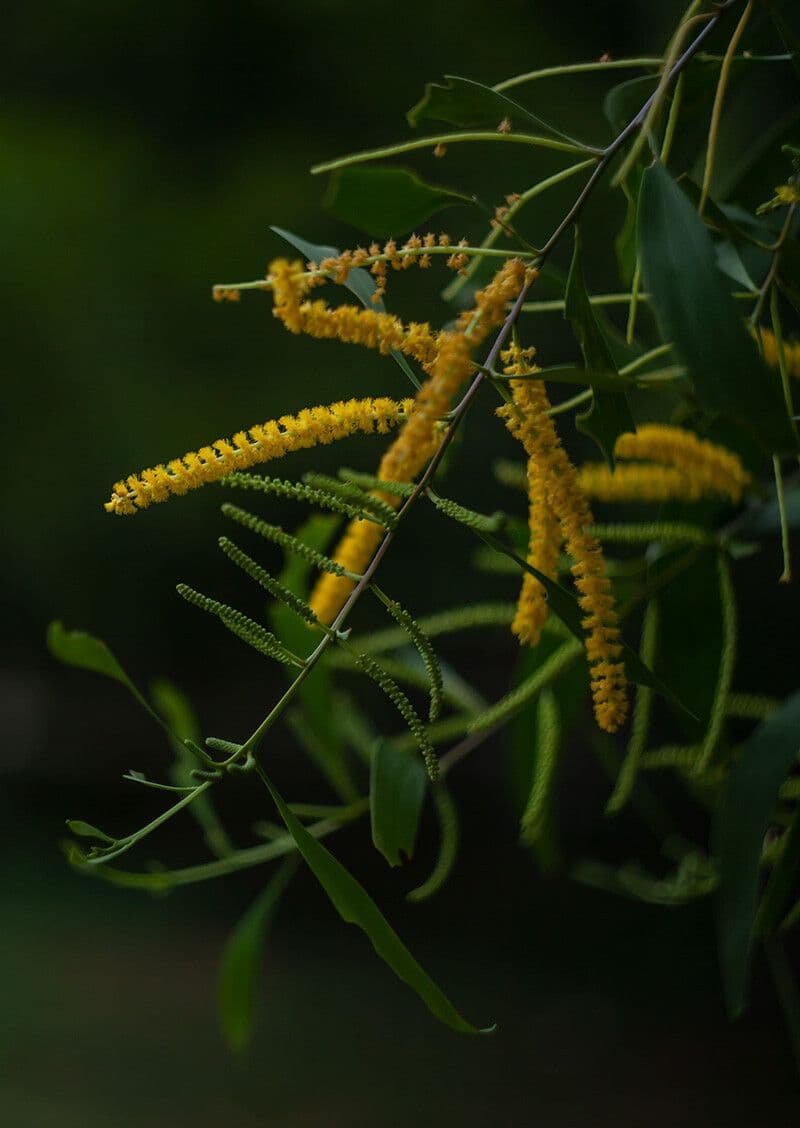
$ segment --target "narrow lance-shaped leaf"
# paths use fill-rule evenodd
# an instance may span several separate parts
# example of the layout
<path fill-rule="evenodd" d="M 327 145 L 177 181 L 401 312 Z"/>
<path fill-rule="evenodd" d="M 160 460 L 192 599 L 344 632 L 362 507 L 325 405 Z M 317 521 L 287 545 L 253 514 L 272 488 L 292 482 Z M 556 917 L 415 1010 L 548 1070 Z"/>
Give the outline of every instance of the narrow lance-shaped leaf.
<path fill-rule="evenodd" d="M 410 171 L 402 168 L 388 167 L 369 168 L 354 166 L 338 170 L 333 174 L 324 201 L 325 208 L 338 218 L 373 236 L 383 237 L 409 232 L 442 209 L 457 204 L 475 205 L 473 197 L 445 187 L 428 183 Z"/>
<path fill-rule="evenodd" d="M 371 763 L 370 796 L 372 841 L 392 867 L 402 864 L 402 852 L 409 860 L 413 855 L 418 827 L 427 785 L 427 774 L 423 763 L 419 758 L 387 741 L 381 741 L 374 750 Z"/>
<path fill-rule="evenodd" d="M 444 75 L 447 85 L 427 82 L 423 97 L 406 115 L 410 125 L 416 126 L 423 120 L 433 120 L 464 127 L 495 126 L 507 118 L 513 126 L 525 123 L 574 143 L 573 139 L 519 103 L 499 92 L 474 80 L 452 75 Z"/>
<path fill-rule="evenodd" d="M 432 789 L 432 795 L 440 829 L 440 837 L 439 848 L 435 865 L 427 879 L 407 894 L 407 901 L 419 902 L 429 898 L 439 891 L 449 877 L 457 858 L 459 839 L 459 823 L 458 810 L 450 793 L 443 783 L 439 782 Z"/>
<path fill-rule="evenodd" d="M 267 776 L 262 771 L 262 777 L 271 794 L 281 816 L 302 855 L 342 918 L 363 930 L 379 956 L 384 960 L 400 979 L 413 989 L 435 1017 L 458 1032 L 469 1033 L 489 1033 L 493 1028 L 478 1029 L 463 1018 L 440 989 L 417 962 L 391 927 L 372 899 L 356 880 L 321 843 L 312 838 L 289 808 Z"/>
<path fill-rule="evenodd" d="M 581 262 L 581 242 L 579 229 L 576 224 L 573 256 L 567 283 L 565 299 L 565 317 L 569 320 L 578 339 L 585 362 L 587 380 L 591 385 L 598 381 L 592 392 L 592 404 L 588 412 L 576 417 L 576 427 L 594 439 L 610 467 L 614 466 L 614 445 L 620 433 L 636 430 L 625 390 L 632 380 L 620 376 L 610 350 L 591 305 L 584 281 Z M 616 381 L 617 390 L 608 390 L 610 383 L 612 387 Z"/>
<path fill-rule="evenodd" d="M 725 781 L 714 821 L 713 842 L 719 873 L 719 888 L 717 900 L 717 919 L 721 966 L 727 1006 L 733 1017 L 745 1009 L 747 975 L 753 941 L 759 891 L 759 868 L 764 836 L 777 802 L 780 788 L 800 750 L 800 693 L 795 693 L 757 728 L 743 746 L 740 757 Z"/>
<path fill-rule="evenodd" d="M 162 727 L 166 727 L 164 723 L 129 677 L 105 642 L 85 632 L 76 630 L 68 631 L 59 620 L 49 624 L 47 635 L 47 645 L 50 652 L 54 657 L 65 664 L 101 674 L 115 680 L 127 688 L 137 701 Z"/>
<path fill-rule="evenodd" d="M 767 451 L 790 452 L 797 448 L 796 436 L 788 416 L 777 376 L 766 367 L 742 320 L 720 272 L 711 238 L 684 194 L 662 166 L 656 162 L 643 175 L 639 209 L 639 238 L 645 283 L 652 296 L 652 300 L 664 339 L 672 341 L 687 367 L 700 402 L 709 413 L 730 416 L 753 431 Z"/>
<path fill-rule="evenodd" d="M 297 867 L 297 858 L 290 858 L 284 862 L 261 893 L 240 919 L 226 942 L 219 969 L 218 993 L 219 1016 L 226 1042 L 233 1051 L 242 1051 L 251 1040 L 258 1003 L 258 993 L 265 940 L 281 897 Z"/>

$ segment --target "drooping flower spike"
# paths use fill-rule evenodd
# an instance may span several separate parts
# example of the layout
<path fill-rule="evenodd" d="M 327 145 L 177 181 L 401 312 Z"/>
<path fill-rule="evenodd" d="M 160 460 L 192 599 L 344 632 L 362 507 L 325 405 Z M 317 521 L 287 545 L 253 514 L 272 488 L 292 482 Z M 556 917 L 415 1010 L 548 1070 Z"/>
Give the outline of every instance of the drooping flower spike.
<path fill-rule="evenodd" d="M 487 286 L 475 295 L 476 307 L 461 314 L 455 331 L 447 331 L 437 334 L 435 356 L 423 365 L 428 376 L 416 395 L 407 423 L 381 460 L 377 476 L 381 481 L 412 482 L 434 454 L 437 444 L 437 426 L 449 409 L 454 396 L 472 370 L 470 350 L 481 342 L 504 319 L 507 302 L 514 300 L 532 274 L 521 259 L 509 259 Z M 350 572 L 362 573 L 368 565 L 383 536 L 374 524 L 356 519 L 349 526 L 333 557 Z M 326 624 L 332 623 L 355 585 L 345 577 L 324 575 L 319 578 L 309 603 L 319 619 Z M 396 495 L 378 494 L 396 508 L 400 500 Z"/>
<path fill-rule="evenodd" d="M 595 716 L 599 726 L 609 732 L 616 732 L 624 723 L 628 709 L 627 689 L 617 616 L 600 543 L 588 530 L 593 518 L 586 498 L 580 488 L 576 471 L 564 450 L 552 419 L 547 413 L 550 405 L 543 381 L 519 378 L 510 380 L 513 402 L 497 410 L 508 429 L 522 444 L 528 456 L 530 505 L 540 523 L 542 502 L 558 523 L 559 538 L 543 548 L 536 548 L 534 555 L 557 552 L 558 542 L 563 538 L 568 553 L 574 562 L 571 569 L 579 595 L 578 602 L 585 616 L 581 623 L 586 634 L 584 643 L 589 664 Z M 503 353 L 504 371 L 508 376 L 529 377 L 535 370 L 532 351 L 514 347 Z M 517 612 L 520 627 L 531 609 L 530 634 L 536 640 L 542 614 L 538 601 L 531 602 L 531 585 L 524 586 Z M 543 533 L 552 537 L 555 526 L 546 519 L 532 532 L 532 542 Z"/>
<path fill-rule="evenodd" d="M 209 482 L 218 481 L 233 472 L 282 457 L 293 452 L 333 442 L 356 433 L 387 433 L 406 419 L 413 403 L 410 399 L 397 401 L 387 397 L 369 398 L 337 402 L 304 410 L 295 415 L 286 415 L 237 433 L 230 439 L 220 439 L 184 456 L 142 471 L 116 483 L 109 501 L 105 503 L 106 511 L 122 515 L 131 515 L 153 503 L 165 501 L 171 496 L 182 495 Z"/>

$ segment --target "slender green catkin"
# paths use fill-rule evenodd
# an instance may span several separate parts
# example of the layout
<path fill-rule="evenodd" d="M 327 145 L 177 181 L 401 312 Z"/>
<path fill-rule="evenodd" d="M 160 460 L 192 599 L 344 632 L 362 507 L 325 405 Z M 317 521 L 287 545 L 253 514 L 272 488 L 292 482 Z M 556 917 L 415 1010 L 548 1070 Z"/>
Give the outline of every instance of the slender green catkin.
<path fill-rule="evenodd" d="M 392 494 L 402 497 L 408 497 L 416 487 L 414 483 L 393 482 L 385 481 L 376 476 L 348 468 L 341 468 L 338 472 L 341 479 L 346 483 L 351 483 L 363 489 L 380 491 L 384 493 Z"/>
<path fill-rule="evenodd" d="M 423 756 L 430 779 L 435 782 L 438 778 L 439 772 L 438 760 L 424 726 L 412 704 L 397 684 L 373 658 L 361 653 L 355 653 L 354 658 L 356 667 L 376 682 L 393 703 L 416 739 L 419 748 Z"/>
<path fill-rule="evenodd" d="M 287 551 L 295 553 L 320 570 L 339 576 L 352 576 L 342 566 L 277 526 L 272 525 L 245 510 L 225 502 L 221 508 L 223 514 L 249 530 L 277 544 Z"/>
<path fill-rule="evenodd" d="M 304 480 L 309 486 L 349 503 L 372 520 L 378 519 L 385 528 L 393 527 L 397 520 L 397 511 L 384 500 L 367 492 L 356 484 L 338 480 L 327 475 L 309 472 L 304 475 Z"/>
<path fill-rule="evenodd" d="M 703 775 L 709 768 L 722 735 L 735 664 L 737 637 L 737 612 L 733 585 L 728 558 L 720 551 L 717 558 L 720 598 L 722 611 L 722 645 L 717 682 L 707 730 L 694 769 L 694 775 Z"/>
<path fill-rule="evenodd" d="M 514 604 L 502 603 L 486 603 L 450 609 L 420 618 L 418 623 L 429 638 L 470 629 L 494 626 L 507 626 L 512 620 L 516 609 Z M 378 653 L 404 645 L 406 641 L 405 631 L 401 628 L 390 628 L 358 637 L 358 645 L 365 653 Z"/>
<path fill-rule="evenodd" d="M 181 596 L 193 605 L 210 614 L 215 614 L 231 632 L 262 654 L 286 664 L 302 668 L 304 664 L 303 660 L 283 646 L 271 632 L 235 608 L 206 596 L 185 584 L 179 584 L 176 589 Z"/>
<path fill-rule="evenodd" d="M 726 709 L 729 717 L 759 721 L 763 720 L 778 707 L 779 701 L 773 698 L 761 695 L 738 693 L 733 693 L 728 696 Z"/>
<path fill-rule="evenodd" d="M 661 541 L 681 543 L 709 544 L 714 542 L 713 535 L 705 529 L 688 523 L 672 522 L 658 522 L 637 524 L 622 523 L 618 524 L 594 524 L 590 526 L 590 532 L 601 541 L 635 544 Z"/>
<path fill-rule="evenodd" d="M 494 463 L 493 472 L 498 483 L 509 488 L 527 491 L 528 487 L 528 477 L 526 464 L 502 459 Z"/>
<path fill-rule="evenodd" d="M 615 814 L 626 804 L 634 787 L 641 758 L 646 746 L 652 709 L 653 691 L 649 686 L 639 685 L 637 689 L 630 737 L 625 757 L 622 764 L 611 796 L 606 806 L 606 815 Z M 643 621 L 640 655 L 645 665 L 652 670 L 656 657 L 659 613 L 657 600 L 650 600 Z"/>
<path fill-rule="evenodd" d="M 439 510 L 452 519 L 476 531 L 491 533 L 501 531 L 506 522 L 506 515 L 498 511 L 490 515 L 482 514 L 461 505 L 451 499 L 440 496 L 430 489 L 426 491 L 429 499 Z"/>
<path fill-rule="evenodd" d="M 530 792 L 521 821 L 521 837 L 524 842 L 540 849 L 546 849 L 545 841 L 552 822 L 551 806 L 555 775 L 561 744 L 561 723 L 558 705 L 552 690 L 546 688 L 541 694 L 537 710 L 536 748 Z"/>
<path fill-rule="evenodd" d="M 289 590 L 235 544 L 224 536 L 219 538 L 219 546 L 228 558 L 239 567 L 274 598 L 282 602 L 303 619 L 311 624 L 316 624 L 317 620 L 307 603 Z"/>
<path fill-rule="evenodd" d="M 644 752 L 640 759 L 640 768 L 648 770 L 674 769 L 684 772 L 689 772 L 696 762 L 698 753 L 698 745 L 667 745 L 660 748 Z"/>
<path fill-rule="evenodd" d="M 561 646 L 532 673 L 528 678 L 489 708 L 473 719 L 469 731 L 474 732 L 483 730 L 504 721 L 512 716 L 583 653 L 582 643 L 573 638 Z"/>
<path fill-rule="evenodd" d="M 390 598 L 375 584 L 371 585 L 373 592 L 411 640 L 421 657 L 429 681 L 430 693 L 429 720 L 434 722 L 440 714 L 443 697 L 443 677 L 439 662 L 431 642 L 420 625 L 400 603 Z"/>
<path fill-rule="evenodd" d="M 440 828 L 440 843 L 436 863 L 429 877 L 421 884 L 407 894 L 407 900 L 415 903 L 428 899 L 441 889 L 451 872 L 457 856 L 459 839 L 459 826 L 458 811 L 450 792 L 440 783 L 431 789 Z"/>
<path fill-rule="evenodd" d="M 354 504 L 352 500 L 336 495 L 330 490 L 317 487 L 311 484 L 296 483 L 255 474 L 236 472 L 223 479 L 223 485 L 252 490 L 306 502 L 310 505 L 328 510 L 354 519 L 359 518 L 387 526 L 389 522 L 382 516 L 377 514 L 374 507 L 365 505 L 363 498 L 358 499 L 362 504 Z"/>

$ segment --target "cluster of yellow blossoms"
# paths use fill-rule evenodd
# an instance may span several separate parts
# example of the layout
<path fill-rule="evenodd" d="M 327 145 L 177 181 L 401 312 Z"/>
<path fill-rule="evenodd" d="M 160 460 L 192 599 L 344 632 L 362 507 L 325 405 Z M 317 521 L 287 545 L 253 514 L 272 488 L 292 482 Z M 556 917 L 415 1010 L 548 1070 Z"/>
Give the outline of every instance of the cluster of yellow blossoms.
<path fill-rule="evenodd" d="M 587 463 L 580 468 L 578 481 L 584 493 L 604 502 L 638 500 L 664 502 L 671 500 L 695 501 L 705 497 L 725 497 L 737 505 L 752 479 L 735 453 L 678 427 L 662 424 L 642 424 L 636 431 L 619 435 L 613 451 L 618 459 L 645 461 L 617 465 L 612 472 L 606 464 Z"/>
<path fill-rule="evenodd" d="M 219 439 L 211 445 L 141 472 L 115 484 L 110 500 L 104 504 L 106 511 L 124 515 L 131 515 L 155 502 L 161 502 L 174 495 L 182 495 L 209 482 L 217 481 L 231 473 L 304 449 L 332 442 L 359 432 L 384 434 L 407 419 L 413 400 L 396 401 L 387 397 L 371 398 L 344 401 L 303 410 L 296 415 L 286 415 L 237 433 L 230 439 Z"/>
<path fill-rule="evenodd" d="M 337 256 L 323 259 L 319 264 L 312 261 L 307 264 L 307 271 L 323 271 L 338 283 L 344 283 L 351 269 L 367 266 L 376 281 L 376 291 L 371 299 L 376 304 L 385 292 L 389 267 L 396 271 L 406 270 L 416 264 L 423 270 L 431 266 L 431 249 L 451 247 L 451 237 L 442 231 L 438 236 L 429 232 L 422 236 L 413 234 L 399 247 L 394 239 L 388 239 L 383 246 L 373 241 L 368 248 L 358 247 L 353 250 L 346 249 Z M 455 250 L 447 259 L 447 266 L 454 270 L 462 269 L 466 264 L 466 257 L 461 250 Z M 457 243 L 458 249 L 468 245 L 466 238 Z M 315 284 L 323 282 L 325 277 L 317 277 Z"/>
<path fill-rule="evenodd" d="M 772 367 L 778 368 L 780 362 L 778 344 L 774 332 L 765 328 L 759 328 L 757 335 L 765 361 Z M 800 342 L 796 341 L 790 342 L 783 340 L 783 353 L 788 372 L 796 378 L 800 378 Z"/>
<path fill-rule="evenodd" d="M 437 425 L 448 410 L 455 394 L 472 369 L 470 350 L 482 341 L 491 330 L 503 321 L 506 304 L 516 297 L 530 276 L 521 260 L 509 259 L 485 289 L 476 293 L 476 308 L 462 314 L 454 331 L 437 334 L 435 355 L 422 365 L 429 376 L 418 392 L 407 423 L 384 456 L 378 469 L 378 477 L 384 481 L 408 483 L 416 477 L 434 453 L 437 443 Z M 356 519 L 349 526 L 334 555 L 334 559 L 349 571 L 359 573 L 367 566 L 380 541 L 381 533 L 376 524 Z M 330 624 L 342 608 L 354 585 L 348 578 L 326 574 L 320 577 L 310 600 L 311 608 L 323 623 Z M 382 494 L 384 500 L 395 506 L 400 502 L 397 496 Z M 368 311 L 353 311 L 364 317 L 377 316 Z"/>
<path fill-rule="evenodd" d="M 601 545 L 587 530 L 594 521 L 586 498 L 580 487 L 577 472 L 567 456 L 548 411 L 550 404 L 543 381 L 520 378 L 510 380 L 513 402 L 497 410 L 510 432 L 521 442 L 528 456 L 530 539 L 529 562 L 545 574 L 555 578 L 558 553 L 562 539 L 573 562 L 571 569 L 579 595 L 578 602 L 585 616 L 582 620 L 596 720 L 601 729 L 616 733 L 627 717 L 628 699 L 618 621 Z M 545 591 L 535 577 L 526 574 L 512 630 L 528 645 L 536 645 L 547 614 Z M 535 350 L 514 348 L 503 353 L 504 372 L 511 377 L 528 377 L 537 370 L 533 360 Z"/>

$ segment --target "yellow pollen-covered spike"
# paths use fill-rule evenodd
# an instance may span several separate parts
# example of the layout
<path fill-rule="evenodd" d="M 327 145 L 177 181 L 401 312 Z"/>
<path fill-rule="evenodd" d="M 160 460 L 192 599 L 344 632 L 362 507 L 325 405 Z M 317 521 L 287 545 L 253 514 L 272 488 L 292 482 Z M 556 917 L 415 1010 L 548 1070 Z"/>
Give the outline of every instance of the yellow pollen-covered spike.
<path fill-rule="evenodd" d="M 143 471 L 115 484 L 111 498 L 105 505 L 106 511 L 121 515 L 131 515 L 155 502 L 161 502 L 172 496 L 180 496 L 209 482 L 220 480 L 232 472 L 294 452 L 361 432 L 387 431 L 404 422 L 412 406 L 413 400 L 396 401 L 387 397 L 356 400 L 303 410 L 296 416 L 287 415 L 252 428 L 249 432 L 239 431 L 230 439 L 219 439 L 211 445 Z"/>
<path fill-rule="evenodd" d="M 552 419 L 547 413 L 550 405 L 543 381 L 511 378 L 513 402 L 497 410 L 509 430 L 522 444 L 535 469 L 533 480 L 541 479 L 545 501 L 558 521 L 567 552 L 573 559 L 572 571 L 580 596 L 578 602 L 585 616 L 582 622 L 589 665 L 596 720 L 599 726 L 609 732 L 616 732 L 626 720 L 628 706 L 626 682 L 623 663 L 609 661 L 622 655 L 616 612 L 600 544 L 587 530 L 593 519 L 587 500 L 580 487 L 577 473 L 562 446 Z M 511 348 L 502 354 L 505 374 L 514 377 L 530 376 L 536 371 L 530 351 Z M 529 486 L 532 479 L 529 467 Z"/>
<path fill-rule="evenodd" d="M 662 424 L 643 424 L 634 432 L 620 434 L 615 444 L 615 455 L 622 459 L 644 459 L 676 468 L 705 492 L 728 496 L 735 504 L 739 501 L 745 488 L 751 483 L 751 477 L 736 454 L 717 444 L 701 439 L 695 434 L 678 427 Z"/>

